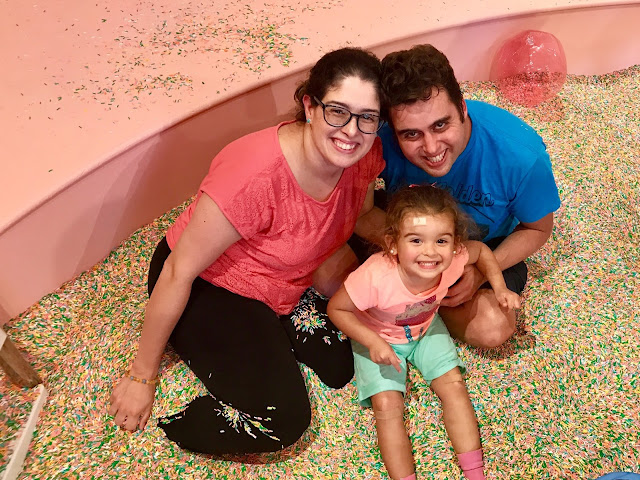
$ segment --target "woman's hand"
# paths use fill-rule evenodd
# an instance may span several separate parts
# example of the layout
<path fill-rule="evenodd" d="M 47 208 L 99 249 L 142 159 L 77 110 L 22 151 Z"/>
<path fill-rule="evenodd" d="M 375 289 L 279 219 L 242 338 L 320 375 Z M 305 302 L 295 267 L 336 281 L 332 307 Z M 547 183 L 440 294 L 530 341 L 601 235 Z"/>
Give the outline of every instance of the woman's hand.
<path fill-rule="evenodd" d="M 146 308 L 137 356 L 132 365 L 131 374 L 143 378 L 149 379 L 157 373 L 165 346 L 189 299 L 193 280 L 210 265 L 231 245 L 242 238 L 217 205 L 208 195 L 203 193 L 199 199 L 190 221 L 166 260 Z M 126 376 L 117 383 L 111 395 L 109 413 L 114 417 L 116 425 L 125 430 L 132 431 L 144 429 L 150 416 L 155 394 L 155 382 L 141 383 Z"/>
<path fill-rule="evenodd" d="M 144 384 L 131 380 L 129 376 L 125 376 L 118 382 L 113 391 L 110 400 L 111 405 L 109 409 L 108 413 L 114 417 L 116 425 L 125 430 L 133 432 L 138 429 L 143 430 L 150 416 L 155 396 L 155 383 L 150 383 Z"/>
<path fill-rule="evenodd" d="M 399 373 L 401 370 L 400 361 L 392 347 L 386 341 L 379 337 L 379 341 L 376 341 L 369 349 L 369 354 L 372 361 L 378 364 L 387 365 L 392 365 Z"/>

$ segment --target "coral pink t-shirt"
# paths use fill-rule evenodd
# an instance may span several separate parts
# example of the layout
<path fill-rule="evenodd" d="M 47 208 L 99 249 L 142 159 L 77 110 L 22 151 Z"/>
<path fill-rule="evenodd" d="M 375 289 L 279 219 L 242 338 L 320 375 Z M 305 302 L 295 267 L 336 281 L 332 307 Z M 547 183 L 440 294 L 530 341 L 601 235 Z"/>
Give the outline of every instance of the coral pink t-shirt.
<path fill-rule="evenodd" d="M 282 124 L 249 134 L 227 145 L 213 160 L 208 174 L 203 181 L 197 198 L 179 217 L 167 233 L 167 242 L 172 249 L 190 220 L 196 204 L 203 192 L 210 196 L 243 238 L 232 245 L 209 267 L 199 275 L 211 283 L 243 296 L 261 301 L 280 315 L 290 313 L 306 288 L 311 285 L 313 272 L 350 237 L 365 199 L 369 183 L 375 180 L 384 167 L 380 140 L 376 138 L 372 148 L 360 161 L 345 170 L 329 198 L 322 202 L 313 199 L 300 188 L 282 152 L 278 137 L 278 129 Z"/>
<path fill-rule="evenodd" d="M 361 311 L 356 313 L 360 320 L 389 343 L 399 344 L 420 339 L 427 330 L 438 309 L 440 302 L 446 295 L 449 289 L 461 276 L 469 257 L 467 249 L 461 246 L 448 269 L 442 273 L 439 284 L 431 289 L 416 295 L 410 292 L 403 283 L 399 273 L 396 259 L 385 256 L 380 252 L 373 255 L 347 278 L 344 283 L 345 288 L 355 306 Z"/>

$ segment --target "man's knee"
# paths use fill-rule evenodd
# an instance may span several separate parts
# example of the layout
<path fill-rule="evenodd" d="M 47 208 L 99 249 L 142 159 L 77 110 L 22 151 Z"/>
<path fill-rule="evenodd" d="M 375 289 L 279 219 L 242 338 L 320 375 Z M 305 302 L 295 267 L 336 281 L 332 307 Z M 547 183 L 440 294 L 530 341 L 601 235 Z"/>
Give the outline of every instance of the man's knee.
<path fill-rule="evenodd" d="M 485 315 L 482 319 L 483 328 L 474 336 L 472 344 L 477 347 L 484 348 L 495 348 L 505 343 L 515 332 L 515 312 L 510 312 L 506 314 L 501 310 L 485 311 Z"/>

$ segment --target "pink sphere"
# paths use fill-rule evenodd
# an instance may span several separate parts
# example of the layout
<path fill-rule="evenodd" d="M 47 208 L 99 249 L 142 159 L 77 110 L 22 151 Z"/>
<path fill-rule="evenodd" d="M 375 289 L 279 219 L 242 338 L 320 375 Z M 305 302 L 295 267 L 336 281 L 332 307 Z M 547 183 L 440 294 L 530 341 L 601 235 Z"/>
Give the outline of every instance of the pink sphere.
<path fill-rule="evenodd" d="M 562 46 L 556 37 L 550 33 L 533 30 L 527 30 L 507 39 L 495 55 L 491 68 L 490 80 L 494 82 L 503 96 L 513 102 L 531 107 L 539 104 L 554 97 L 561 89 L 566 80 L 566 58 Z"/>

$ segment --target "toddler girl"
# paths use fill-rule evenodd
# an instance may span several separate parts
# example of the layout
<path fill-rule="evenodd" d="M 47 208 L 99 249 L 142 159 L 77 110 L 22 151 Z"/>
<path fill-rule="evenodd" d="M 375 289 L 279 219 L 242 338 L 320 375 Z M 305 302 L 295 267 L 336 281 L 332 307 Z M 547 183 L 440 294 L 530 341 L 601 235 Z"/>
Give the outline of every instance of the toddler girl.
<path fill-rule="evenodd" d="M 481 242 L 466 241 L 468 221 L 448 192 L 433 186 L 412 186 L 399 191 L 392 199 L 387 210 L 384 251 L 373 255 L 345 280 L 344 284 L 329 303 L 328 312 L 333 324 L 352 339 L 359 404 L 373 407 L 380 451 L 387 470 L 392 479 L 415 479 L 412 447 L 403 420 L 407 360 L 415 366 L 441 401 L 444 423 L 465 477 L 470 480 L 484 479 L 482 451 L 476 417 L 462 377 L 464 367 L 457 355 L 456 348 L 443 322 L 437 313 L 439 303 L 462 273 L 466 264 L 475 264 L 488 280 L 500 304 L 506 309 L 520 308 L 519 296 L 507 289 L 500 268 L 491 250 Z"/>

